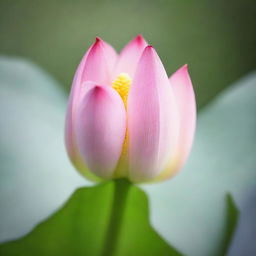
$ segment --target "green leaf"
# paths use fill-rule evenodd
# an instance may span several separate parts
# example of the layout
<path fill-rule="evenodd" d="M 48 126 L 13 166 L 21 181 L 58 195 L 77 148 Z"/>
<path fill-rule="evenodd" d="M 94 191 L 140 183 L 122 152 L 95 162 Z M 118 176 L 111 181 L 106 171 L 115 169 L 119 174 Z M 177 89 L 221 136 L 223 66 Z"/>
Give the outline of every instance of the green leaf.
<path fill-rule="evenodd" d="M 220 250 L 218 254 L 219 255 L 227 255 L 228 251 L 232 241 L 234 234 L 235 233 L 239 217 L 239 210 L 236 205 L 233 199 L 231 194 L 227 194 L 226 197 L 226 229 L 224 233 L 223 240 L 223 244 L 222 249 L 220 246 Z"/>
<path fill-rule="evenodd" d="M 256 229 L 254 224 L 255 208 L 256 151 L 255 136 L 256 122 L 255 118 L 256 112 L 256 74 L 252 73 L 239 81 L 219 97 L 209 106 L 199 113 L 196 138 L 190 158 L 184 169 L 175 177 L 167 182 L 145 186 L 150 200 L 150 217 L 153 227 L 169 242 L 185 254 L 191 256 L 216 256 L 222 247 L 226 234 L 226 207 L 225 196 L 227 192 L 231 192 L 241 212 L 238 231 L 232 244 L 232 255 L 254 255 L 256 251 L 256 245 L 253 241 L 256 235 Z M 63 130 L 66 99 L 58 88 L 56 82 L 36 66 L 26 61 L 18 59 L 0 58 L 0 65 L 0 112 L 1 116 L 0 151 L 1 168 L 0 191 L 0 240 L 4 241 L 16 238 L 27 233 L 37 224 L 58 208 L 74 190 L 88 182 L 78 175 L 67 159 L 63 143 Z"/>
<path fill-rule="evenodd" d="M 114 256 L 145 255 L 149 256 L 162 255 L 172 255 L 177 256 L 181 254 L 167 244 L 151 227 L 149 222 L 147 197 L 143 191 L 125 180 L 118 180 L 91 187 L 87 187 L 78 189 L 64 206 L 57 212 L 47 220 L 38 225 L 33 231 L 26 236 L 16 241 L 5 243 L 0 246 L 0 254 L 6 256 L 13 255 L 45 255 L 49 256 L 54 255 L 67 255 Z"/>
<path fill-rule="evenodd" d="M 65 151 L 64 140 L 64 123 L 66 104 L 67 100 L 66 96 L 60 89 L 56 80 L 55 80 L 40 68 L 29 61 L 23 59 L 17 58 L 0 57 L 0 128 L 0 164 L 0 241 L 16 238 L 28 232 L 39 222 L 44 219 L 64 202 L 76 188 L 89 183 L 76 172 L 72 166 Z"/>

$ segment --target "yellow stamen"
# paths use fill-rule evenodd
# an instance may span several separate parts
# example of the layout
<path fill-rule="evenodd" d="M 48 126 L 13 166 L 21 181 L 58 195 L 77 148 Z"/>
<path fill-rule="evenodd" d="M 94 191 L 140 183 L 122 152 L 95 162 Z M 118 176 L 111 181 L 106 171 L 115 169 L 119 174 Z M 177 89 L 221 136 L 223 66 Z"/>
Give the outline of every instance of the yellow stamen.
<path fill-rule="evenodd" d="M 118 92 L 122 99 L 126 109 L 127 107 L 127 103 L 128 95 L 130 87 L 132 80 L 130 76 L 126 73 L 120 73 L 117 77 L 113 82 L 112 85 L 114 89 Z M 119 160 L 114 176 L 116 178 L 125 177 L 127 174 L 127 165 L 128 137 L 128 132 L 126 129 L 126 133 L 123 145 L 122 153 Z"/>
<path fill-rule="evenodd" d="M 128 93 L 130 88 L 131 82 L 132 81 L 130 77 L 127 73 L 120 73 L 117 77 L 113 82 L 112 85 L 114 89 L 118 92 L 122 99 L 126 108 L 127 105 L 127 103 Z"/>

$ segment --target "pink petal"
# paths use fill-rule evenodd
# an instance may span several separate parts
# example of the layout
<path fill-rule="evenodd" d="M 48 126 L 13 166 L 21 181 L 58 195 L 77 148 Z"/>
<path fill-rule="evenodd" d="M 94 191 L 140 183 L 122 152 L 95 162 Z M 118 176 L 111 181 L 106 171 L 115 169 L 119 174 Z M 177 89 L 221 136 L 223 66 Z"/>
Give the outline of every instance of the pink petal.
<path fill-rule="evenodd" d="M 128 121 L 129 151 L 130 179 L 135 182 L 146 181 L 155 177 L 167 164 L 173 151 L 174 151 L 176 144 L 178 128 L 178 119 L 175 99 L 166 73 L 161 61 L 152 46 L 145 47 L 145 49 L 141 58 L 133 81 L 128 99 Z"/>
<path fill-rule="evenodd" d="M 106 43 L 98 37 L 97 36 L 96 41 L 92 47 L 91 47 L 89 52 L 86 57 L 86 62 L 85 60 L 84 65 L 79 66 L 80 71 L 78 79 L 80 78 L 80 83 L 86 81 L 93 81 L 97 83 L 109 84 L 110 86 L 111 82 L 111 70 L 113 67 L 114 63 L 116 60 L 116 55 L 112 47 L 111 47 Z"/>
<path fill-rule="evenodd" d="M 70 158 L 76 168 L 85 173 L 87 173 L 87 169 L 78 151 L 77 147 L 76 138 L 73 127 L 74 119 L 76 112 L 76 107 L 82 86 L 85 81 L 93 81 L 99 83 L 105 83 L 110 84 L 111 80 L 110 69 L 113 68 L 114 63 L 116 60 L 116 54 L 112 47 L 97 37 L 95 42 L 89 49 L 84 56 L 79 65 L 75 74 L 73 82 L 69 99 L 66 120 L 66 132 L 65 130 L 66 147 Z"/>
<path fill-rule="evenodd" d="M 93 81 L 99 83 L 107 84 L 111 85 L 112 78 L 111 75 L 111 71 L 115 64 L 117 59 L 117 55 L 114 49 L 108 44 L 102 40 L 98 36 L 95 42 L 88 50 L 82 59 L 77 69 L 72 86 L 71 92 L 75 91 L 75 98 L 79 91 L 82 83 L 86 81 Z"/>
<path fill-rule="evenodd" d="M 136 37 L 126 45 L 122 51 L 121 51 L 114 74 L 116 76 L 121 73 L 127 73 L 130 75 L 129 76 L 133 77 L 139 60 L 143 51 L 147 45 L 147 43 L 141 35 L 139 35 Z"/>
<path fill-rule="evenodd" d="M 120 157 L 124 140 L 126 129 L 126 114 L 124 106 L 120 96 L 115 90 L 108 86 L 95 85 L 85 93 L 85 95 L 79 103 L 77 116 L 76 129 L 78 147 L 85 162 L 91 171 L 98 176 L 106 179 L 111 178 Z"/>
<path fill-rule="evenodd" d="M 178 141 L 178 155 L 180 156 L 180 160 L 179 167 L 183 165 L 187 158 L 190 152 L 194 136 L 195 129 L 196 123 L 196 104 L 194 92 L 191 80 L 188 71 L 188 67 L 189 66 L 185 65 L 178 70 L 170 77 L 170 82 L 174 92 L 178 105 L 178 110 L 180 114 L 180 135 Z"/>
<path fill-rule="evenodd" d="M 196 105 L 194 92 L 191 80 L 188 71 L 187 65 L 184 65 L 171 76 L 169 80 L 174 92 L 177 101 L 179 114 L 180 118 L 180 129 L 176 151 L 172 157 L 169 165 L 164 172 L 160 175 L 159 180 L 167 178 L 174 175 L 184 164 L 187 159 L 191 149 L 193 141 L 196 123 Z"/>
<path fill-rule="evenodd" d="M 114 48 L 109 44 L 102 40 L 98 37 L 97 38 L 103 42 L 102 45 L 104 48 L 106 60 L 108 63 L 110 72 L 111 74 L 116 64 L 118 57 L 118 56 Z"/>

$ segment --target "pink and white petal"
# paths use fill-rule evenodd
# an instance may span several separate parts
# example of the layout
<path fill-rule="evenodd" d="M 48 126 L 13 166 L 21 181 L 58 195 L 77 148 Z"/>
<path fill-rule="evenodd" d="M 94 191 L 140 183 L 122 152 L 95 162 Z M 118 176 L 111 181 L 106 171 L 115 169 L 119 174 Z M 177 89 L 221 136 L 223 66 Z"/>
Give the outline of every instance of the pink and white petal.
<path fill-rule="evenodd" d="M 178 141 L 178 149 L 177 147 L 178 152 L 177 154 L 180 160 L 179 165 L 179 169 L 183 165 L 187 158 L 190 152 L 192 145 L 195 131 L 196 121 L 196 105 L 195 96 L 192 83 L 190 77 L 188 70 L 188 66 L 184 65 L 172 75 L 169 79 L 175 95 L 177 101 L 179 114 L 180 114 L 180 135 Z"/>
<path fill-rule="evenodd" d="M 71 108 L 68 108 L 67 113 L 66 119 L 65 136 L 66 147 L 69 157 L 71 161 L 78 171 L 82 174 L 88 179 L 92 181 L 98 181 L 102 180 L 91 172 L 90 171 L 88 167 L 80 153 L 79 150 L 77 143 L 77 138 L 75 129 L 76 123 L 78 119 L 78 112 L 76 107 L 76 111 L 74 111 L 72 115 L 71 111 Z M 85 94 L 96 84 L 89 81 L 83 83 L 80 90 L 80 94 L 78 96 L 76 100 L 76 106 L 84 99 Z"/>
<path fill-rule="evenodd" d="M 69 97 L 66 115 L 65 126 L 65 141 L 67 152 L 71 161 L 75 166 L 77 169 L 79 168 L 77 164 L 78 162 L 78 158 L 77 160 L 78 155 L 77 148 L 75 145 L 73 127 L 73 117 L 74 107 L 76 100 L 76 98 L 79 94 L 81 87 L 81 80 L 82 66 L 83 68 L 91 48 L 95 45 L 96 41 L 88 50 L 83 57 L 78 67 L 74 76 L 73 80 Z"/>
<path fill-rule="evenodd" d="M 96 85 L 87 91 L 83 99 L 79 103 L 75 130 L 77 135 L 77 140 L 79 151 L 84 161 L 92 172 L 98 176 L 105 179 L 110 179 L 112 176 L 121 154 L 123 144 L 126 130 L 126 114 L 124 105 L 120 96 L 115 90 L 108 86 Z"/>
<path fill-rule="evenodd" d="M 189 155 L 192 145 L 195 131 L 196 121 L 196 104 L 194 92 L 191 80 L 188 71 L 188 66 L 184 65 L 172 75 L 169 79 L 170 83 L 175 95 L 178 107 L 179 114 L 180 120 L 180 129 L 176 151 L 172 157 L 168 167 L 165 170 L 157 179 L 160 180 L 166 179 L 176 174 L 182 167 L 186 161 Z"/>
<path fill-rule="evenodd" d="M 110 85 L 111 83 L 111 70 L 113 66 L 113 58 L 115 59 L 114 51 L 111 51 L 110 46 L 104 42 L 104 41 L 97 37 L 95 42 L 87 56 L 83 67 L 81 67 L 82 71 L 81 72 L 81 78 L 80 82 L 89 81 L 93 81 L 96 83 Z"/>
<path fill-rule="evenodd" d="M 65 134 L 67 151 L 71 160 L 78 169 L 81 169 L 84 165 L 78 151 L 77 147 L 76 138 L 74 132 L 73 125 L 74 121 L 74 117 L 76 113 L 76 107 L 81 90 L 82 87 L 86 81 L 93 81 L 99 83 L 106 83 L 110 84 L 111 78 L 110 73 L 110 69 L 113 64 L 111 64 L 110 57 L 116 58 L 114 51 L 111 51 L 110 46 L 102 40 L 97 37 L 95 42 L 89 49 L 84 56 L 79 65 L 74 78 L 69 99 L 66 120 L 66 129 Z"/>
<path fill-rule="evenodd" d="M 138 35 L 124 47 L 119 56 L 115 70 L 114 75 L 116 76 L 120 73 L 125 73 L 129 74 L 129 76 L 133 77 L 139 60 L 144 50 L 147 45 L 147 43 L 141 35 Z"/>
<path fill-rule="evenodd" d="M 110 72 L 112 73 L 113 70 L 116 64 L 118 57 L 118 55 L 114 48 L 109 44 L 104 41 L 98 37 L 97 38 L 103 42 L 102 46 L 104 47 L 106 60 L 108 63 Z"/>
<path fill-rule="evenodd" d="M 134 78 L 128 98 L 128 124 L 129 144 L 128 148 L 129 152 L 129 178 L 134 182 L 142 182 L 150 180 L 159 174 L 162 169 L 167 165 L 171 155 L 175 148 L 178 134 L 178 119 L 175 99 L 166 73 L 160 59 L 152 46 L 146 47 L 138 64 L 137 71 Z"/>
<path fill-rule="evenodd" d="M 87 81 L 92 81 L 96 83 L 110 85 L 111 83 L 111 72 L 116 61 L 117 55 L 114 49 L 108 44 L 99 38 L 97 36 L 95 43 L 91 46 L 82 59 L 76 71 L 72 85 L 70 97 L 72 102 L 72 106 L 76 104 L 76 99 L 79 95 L 82 84 Z"/>
<path fill-rule="evenodd" d="M 111 84 L 111 71 L 117 59 L 117 55 L 114 49 L 108 44 L 102 40 L 98 37 L 96 37 L 95 43 L 91 46 L 85 54 L 80 63 L 76 71 L 72 85 L 71 94 L 75 94 L 74 97 L 79 94 L 80 88 L 82 83 L 86 81 L 93 81 L 100 84 Z"/>

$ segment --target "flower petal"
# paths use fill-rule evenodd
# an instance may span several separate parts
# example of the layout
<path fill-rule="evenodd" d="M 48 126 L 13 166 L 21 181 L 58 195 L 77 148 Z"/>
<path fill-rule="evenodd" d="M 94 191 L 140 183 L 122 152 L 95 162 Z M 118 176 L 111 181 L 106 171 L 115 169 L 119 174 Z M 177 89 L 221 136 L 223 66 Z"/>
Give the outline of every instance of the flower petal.
<path fill-rule="evenodd" d="M 98 37 L 96 37 L 96 41 L 88 50 L 85 54 L 80 63 L 75 74 L 74 80 L 72 86 L 72 90 L 71 92 L 75 91 L 75 95 L 79 94 L 79 90 L 83 82 L 88 81 L 93 81 L 100 84 L 111 84 L 111 71 L 117 59 L 117 55 L 114 49 L 108 44 L 102 40 Z"/>
<path fill-rule="evenodd" d="M 129 74 L 129 76 L 133 77 L 137 66 L 137 64 L 144 50 L 147 45 L 147 43 L 141 35 L 138 35 L 124 47 L 120 54 L 115 71 L 115 77 L 119 74 L 124 72 Z"/>
<path fill-rule="evenodd" d="M 75 128 L 77 139 L 78 147 L 84 160 L 91 171 L 98 176 L 106 179 L 111 178 L 112 175 L 120 157 L 124 140 L 126 129 L 126 114 L 124 106 L 120 96 L 115 90 L 108 86 L 96 85 L 89 90 L 88 90 L 83 98 L 80 102 L 78 107 L 77 120 Z"/>
<path fill-rule="evenodd" d="M 180 129 L 176 151 L 172 157 L 169 165 L 167 169 L 157 178 L 160 180 L 168 178 L 176 173 L 184 164 L 190 152 L 192 146 L 194 135 L 196 123 L 196 105 L 194 92 L 191 80 L 188 71 L 187 65 L 184 65 L 172 75 L 169 79 L 170 83 L 175 95 L 178 107 L 179 114 L 180 120 Z"/>
<path fill-rule="evenodd" d="M 74 78 L 69 99 L 67 114 L 66 119 L 66 147 L 70 158 L 73 163 L 77 169 L 84 170 L 81 172 L 87 173 L 86 167 L 78 151 L 77 146 L 76 140 L 73 127 L 74 117 L 76 114 L 76 107 L 78 100 L 80 96 L 81 88 L 85 81 L 93 81 L 97 83 L 103 83 L 110 84 L 111 78 L 110 74 L 110 70 L 113 66 L 116 59 L 116 54 L 112 47 L 99 38 L 96 38 L 95 42 L 89 49 L 84 56 L 79 65 Z M 92 176 L 87 178 L 93 178 Z"/>
<path fill-rule="evenodd" d="M 171 76 L 169 80 L 173 89 L 177 101 L 180 120 L 180 135 L 178 139 L 178 155 L 180 160 L 179 167 L 185 162 L 189 154 L 193 141 L 196 123 L 196 104 L 194 92 L 187 65 L 184 65 Z"/>
<path fill-rule="evenodd" d="M 116 56 L 114 50 L 106 43 L 98 37 L 97 37 L 95 42 L 93 46 L 90 48 L 89 52 L 86 56 L 86 60 L 83 65 L 79 66 L 80 72 L 78 75 L 81 80 L 79 81 L 80 83 L 86 81 L 93 81 L 100 84 L 110 84 L 111 82 L 111 78 L 110 74 L 113 67 L 113 63 L 116 59 Z"/>
<path fill-rule="evenodd" d="M 168 78 L 160 59 L 152 46 L 147 46 L 139 62 L 137 71 L 134 78 L 128 98 L 128 123 L 129 151 L 130 179 L 135 182 L 146 181 L 155 177 L 166 165 L 175 147 L 177 138 L 178 126 L 176 104 L 172 90 L 169 84 Z"/>
<path fill-rule="evenodd" d="M 109 44 L 102 40 L 98 37 L 97 38 L 97 39 L 101 40 L 102 44 L 102 46 L 104 49 L 104 54 L 106 58 L 106 60 L 108 63 L 110 71 L 111 71 L 115 68 L 114 67 L 116 64 L 118 57 L 118 56 L 114 48 Z M 112 77 L 111 79 L 113 79 Z"/>

